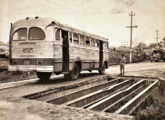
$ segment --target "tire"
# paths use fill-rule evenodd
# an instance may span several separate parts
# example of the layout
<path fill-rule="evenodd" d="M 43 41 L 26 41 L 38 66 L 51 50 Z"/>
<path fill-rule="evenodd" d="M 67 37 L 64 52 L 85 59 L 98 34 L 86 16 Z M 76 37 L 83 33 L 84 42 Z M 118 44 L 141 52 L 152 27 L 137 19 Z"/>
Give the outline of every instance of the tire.
<path fill-rule="evenodd" d="M 100 70 L 99 68 L 99 73 L 100 75 L 105 74 L 105 63 Z"/>
<path fill-rule="evenodd" d="M 72 71 L 69 72 L 69 74 L 64 74 L 64 78 L 68 80 L 74 80 L 78 79 L 80 72 L 80 67 L 76 64 L 75 64 Z"/>
<path fill-rule="evenodd" d="M 39 79 L 39 81 L 44 82 L 48 81 L 51 75 L 51 73 L 49 72 L 37 72 L 37 76 Z"/>

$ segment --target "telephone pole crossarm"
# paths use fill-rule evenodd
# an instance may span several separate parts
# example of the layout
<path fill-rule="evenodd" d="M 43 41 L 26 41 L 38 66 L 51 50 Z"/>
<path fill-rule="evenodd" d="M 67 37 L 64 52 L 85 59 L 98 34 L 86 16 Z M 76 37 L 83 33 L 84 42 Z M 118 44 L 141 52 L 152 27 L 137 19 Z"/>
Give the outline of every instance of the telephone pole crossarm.
<path fill-rule="evenodd" d="M 135 25 L 133 26 L 132 27 L 132 28 L 136 28 L 139 26 Z M 132 26 L 128 26 L 125 28 L 131 28 L 131 27 Z"/>

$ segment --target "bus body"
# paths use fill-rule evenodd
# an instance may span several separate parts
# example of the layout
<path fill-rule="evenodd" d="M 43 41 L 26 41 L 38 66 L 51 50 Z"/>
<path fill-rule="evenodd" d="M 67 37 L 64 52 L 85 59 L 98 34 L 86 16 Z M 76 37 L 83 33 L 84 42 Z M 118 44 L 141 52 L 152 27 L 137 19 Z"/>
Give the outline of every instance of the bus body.
<path fill-rule="evenodd" d="M 11 25 L 10 38 L 9 44 L 10 60 L 9 71 L 36 71 L 39 78 L 42 79 L 48 79 L 52 72 L 59 74 L 63 73 L 66 78 L 73 79 L 77 79 L 80 72 L 84 70 L 98 70 L 102 74 L 108 66 L 108 39 L 103 37 L 85 32 L 63 24 L 57 21 L 50 18 L 42 18 L 37 17 L 33 18 L 28 18 L 18 21 Z"/>

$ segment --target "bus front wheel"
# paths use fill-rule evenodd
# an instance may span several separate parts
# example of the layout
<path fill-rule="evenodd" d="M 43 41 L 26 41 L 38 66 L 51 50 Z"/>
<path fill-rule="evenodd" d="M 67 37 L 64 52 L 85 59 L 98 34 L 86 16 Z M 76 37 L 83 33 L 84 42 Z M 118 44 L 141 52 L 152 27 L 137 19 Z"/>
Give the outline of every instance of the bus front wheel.
<path fill-rule="evenodd" d="M 49 72 L 37 72 L 37 76 L 41 82 L 43 82 L 48 81 L 51 75 L 51 73 Z"/>
<path fill-rule="evenodd" d="M 75 64 L 72 71 L 69 72 L 69 74 L 64 74 L 64 77 L 65 79 L 74 80 L 78 79 L 80 72 L 80 68 L 78 64 Z"/>

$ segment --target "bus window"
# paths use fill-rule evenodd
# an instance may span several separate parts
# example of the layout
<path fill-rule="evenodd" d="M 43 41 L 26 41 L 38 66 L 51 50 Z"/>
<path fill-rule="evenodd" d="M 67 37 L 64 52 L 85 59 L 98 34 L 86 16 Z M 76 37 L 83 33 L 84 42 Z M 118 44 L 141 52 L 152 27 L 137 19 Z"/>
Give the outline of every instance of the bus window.
<path fill-rule="evenodd" d="M 85 45 L 85 39 L 83 35 L 80 35 L 80 43 L 81 45 Z"/>
<path fill-rule="evenodd" d="M 90 38 L 88 37 L 86 37 L 86 46 L 90 46 Z"/>
<path fill-rule="evenodd" d="M 43 30 L 37 27 L 31 27 L 29 30 L 29 40 L 44 40 L 45 38 L 45 34 Z"/>
<path fill-rule="evenodd" d="M 71 44 L 72 42 L 72 33 L 69 33 L 69 38 Z"/>
<path fill-rule="evenodd" d="M 92 37 L 91 40 L 91 46 L 95 46 L 95 41 Z"/>
<path fill-rule="evenodd" d="M 108 42 L 104 42 L 104 49 L 108 49 Z"/>
<path fill-rule="evenodd" d="M 107 43 L 107 49 L 109 49 L 109 45 L 107 41 L 106 45 Z"/>
<path fill-rule="evenodd" d="M 73 40 L 74 44 L 79 44 L 79 35 L 75 33 L 73 35 Z"/>
<path fill-rule="evenodd" d="M 60 41 L 61 37 L 61 30 L 59 28 L 56 32 L 55 37 L 57 41 Z"/>
<path fill-rule="evenodd" d="M 17 30 L 16 30 L 13 35 L 13 40 L 26 40 L 27 38 L 27 28 L 21 28 Z"/>
<path fill-rule="evenodd" d="M 107 49 L 107 47 L 106 42 L 103 42 L 103 49 Z"/>
<path fill-rule="evenodd" d="M 98 47 L 99 47 L 100 44 L 98 43 L 100 43 L 99 40 L 96 40 L 96 42 L 95 46 Z"/>

